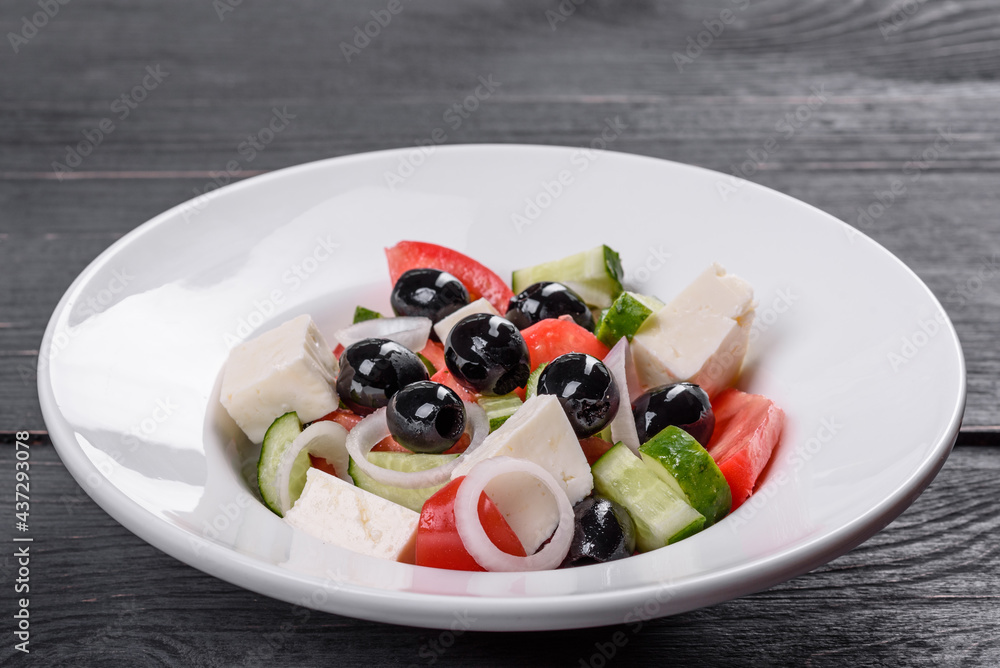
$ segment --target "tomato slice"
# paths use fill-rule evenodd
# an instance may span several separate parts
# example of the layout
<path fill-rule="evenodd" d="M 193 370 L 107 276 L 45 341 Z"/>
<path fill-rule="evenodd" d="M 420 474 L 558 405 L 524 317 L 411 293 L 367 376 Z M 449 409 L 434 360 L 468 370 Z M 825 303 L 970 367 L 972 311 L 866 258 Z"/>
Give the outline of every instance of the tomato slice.
<path fill-rule="evenodd" d="M 391 436 L 387 436 L 378 443 L 372 448 L 372 452 L 396 452 L 411 453 L 412 451 L 401 445 Z M 471 437 L 467 434 L 463 434 L 455 444 L 440 454 L 460 454 L 466 450 L 471 442 Z"/>
<path fill-rule="evenodd" d="M 336 477 L 338 474 L 335 468 L 327 459 L 309 454 L 310 464 L 312 467 L 316 468 Z"/>
<path fill-rule="evenodd" d="M 388 262 L 391 280 L 394 285 L 401 274 L 408 270 L 418 268 L 434 268 L 450 273 L 460 280 L 469 292 L 471 302 L 484 296 L 501 315 L 506 312 L 509 301 L 513 294 L 507 283 L 495 273 L 480 263 L 454 250 L 434 244 L 415 241 L 402 241 L 385 251 Z"/>
<path fill-rule="evenodd" d="M 422 508 L 415 543 L 415 565 L 469 571 L 485 571 L 467 551 L 455 526 L 454 501 L 464 476 L 452 481 L 427 500 Z M 500 512 L 486 494 L 481 493 L 478 509 L 479 518 L 488 537 L 499 549 L 516 556 L 526 556 L 523 546 Z"/>
<path fill-rule="evenodd" d="M 529 350 L 532 370 L 542 363 L 550 362 L 560 355 L 571 352 L 578 352 L 591 355 L 602 361 L 610 350 L 591 333 L 571 320 L 551 319 L 541 321 L 521 331 Z"/>
<path fill-rule="evenodd" d="M 436 372 L 446 368 L 445 362 L 443 345 L 433 341 L 428 341 L 426 345 L 420 352 L 434 367 Z"/>
<path fill-rule="evenodd" d="M 333 421 L 339 424 L 349 431 L 363 418 L 349 410 L 338 408 L 332 412 L 316 420 L 317 421 Z"/>
<path fill-rule="evenodd" d="M 462 385 L 445 366 L 435 374 L 430 380 L 444 385 L 455 391 L 458 395 L 460 399 L 464 401 L 474 402 L 478 399 L 478 394 L 469 390 Z"/>
<path fill-rule="evenodd" d="M 736 509 L 751 496 L 758 477 L 766 466 L 780 438 L 784 420 L 784 412 L 768 398 L 758 395 L 749 394 L 730 388 L 719 394 L 712 402 L 716 425 L 707 449 L 719 467 L 730 486 L 732 494 L 732 511 Z"/>

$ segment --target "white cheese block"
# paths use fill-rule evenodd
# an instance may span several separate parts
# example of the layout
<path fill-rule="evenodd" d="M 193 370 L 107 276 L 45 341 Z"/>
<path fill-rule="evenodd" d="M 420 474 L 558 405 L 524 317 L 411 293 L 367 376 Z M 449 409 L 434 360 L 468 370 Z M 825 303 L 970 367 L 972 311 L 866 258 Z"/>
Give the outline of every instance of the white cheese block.
<path fill-rule="evenodd" d="M 593 478 L 589 465 L 576 436 L 558 400 L 553 395 L 537 395 L 530 398 L 498 429 L 487 437 L 481 446 L 458 465 L 452 475 L 453 479 L 467 474 L 476 463 L 491 457 L 506 456 L 530 460 L 545 468 L 560 484 L 572 504 L 578 503 L 593 490 Z M 558 511 L 554 500 L 538 480 L 527 475 L 511 474 L 499 478 L 486 487 L 486 492 L 501 512 L 530 556 L 551 535 L 558 523 Z"/>
<path fill-rule="evenodd" d="M 446 342 L 447 337 L 451 330 L 459 321 L 468 316 L 480 313 L 488 313 L 492 315 L 500 315 L 488 300 L 481 298 L 463 307 L 442 319 L 435 324 L 433 328 L 435 333 L 442 343 Z"/>
<path fill-rule="evenodd" d="M 745 355 L 754 314 L 753 291 L 748 283 L 736 276 L 727 274 L 721 266 L 713 264 L 672 301 L 645 321 L 634 336 L 631 345 L 633 361 L 643 390 L 670 383 L 686 381 L 698 384 L 711 396 L 731 385 L 738 375 Z"/>
<path fill-rule="evenodd" d="M 296 411 L 300 420 L 304 423 L 326 415 L 338 407 L 339 402 L 334 385 L 338 371 L 336 358 L 309 315 L 303 315 L 234 348 L 230 353 L 223 377 L 220 400 L 233 419 L 254 443 L 261 443 L 267 429 L 276 418 L 290 411 Z"/>
<path fill-rule="evenodd" d="M 389 501 L 315 468 L 310 467 L 302 494 L 285 516 L 285 520 L 291 525 L 323 541 L 370 556 L 413 563 L 415 540 L 420 514 Z"/>

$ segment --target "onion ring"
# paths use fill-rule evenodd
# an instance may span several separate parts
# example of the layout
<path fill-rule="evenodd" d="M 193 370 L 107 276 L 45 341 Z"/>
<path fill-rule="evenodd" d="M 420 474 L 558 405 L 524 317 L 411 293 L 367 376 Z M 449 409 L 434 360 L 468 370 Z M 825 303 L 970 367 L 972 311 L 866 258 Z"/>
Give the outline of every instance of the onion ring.
<path fill-rule="evenodd" d="M 333 465 L 338 478 L 354 484 L 348 473 L 349 460 L 346 444 L 348 433 L 344 427 L 332 421 L 318 421 L 303 430 L 282 453 L 276 474 L 280 508 L 283 515 L 289 511 L 294 503 L 289 488 L 292 469 L 295 461 L 303 450 L 309 453 L 325 459 Z"/>
<path fill-rule="evenodd" d="M 408 489 L 420 489 L 434 486 L 447 482 L 455 468 L 471 453 L 481 445 L 489 432 L 489 423 L 484 410 L 477 403 L 463 402 L 466 413 L 466 423 L 465 432 L 470 434 L 471 441 L 465 452 L 460 456 L 440 466 L 423 471 L 410 472 L 394 471 L 377 466 L 368 461 L 367 456 L 374 446 L 390 434 L 386 419 L 386 408 L 381 408 L 367 416 L 349 432 L 346 443 L 347 451 L 358 467 L 375 481 L 390 486 Z"/>
<path fill-rule="evenodd" d="M 632 401 L 627 380 L 627 360 L 631 354 L 627 337 L 622 337 L 604 358 L 603 362 L 610 372 L 618 388 L 620 395 L 619 409 L 610 424 L 612 437 L 616 442 L 621 441 L 637 455 L 640 444 L 638 434 L 631 408 Z"/>
<path fill-rule="evenodd" d="M 555 569 L 562 563 L 569 551 L 575 530 L 573 509 L 566 494 L 552 475 L 541 466 L 529 460 L 501 456 L 483 460 L 474 466 L 459 486 L 454 505 L 455 522 L 456 528 L 465 548 L 477 563 L 488 571 L 516 572 Z M 525 473 L 539 480 L 548 490 L 555 500 L 559 513 L 559 522 L 550 540 L 537 553 L 524 557 L 514 556 L 502 551 L 491 541 L 481 523 L 478 511 L 479 499 L 488 484 L 498 477 L 510 473 Z"/>
<path fill-rule="evenodd" d="M 433 322 L 428 318 L 403 316 L 390 318 L 375 318 L 367 321 L 363 321 L 337 331 L 334 336 L 345 348 L 359 341 L 370 338 L 379 338 L 391 340 L 414 352 L 419 352 L 426 346 Z"/>

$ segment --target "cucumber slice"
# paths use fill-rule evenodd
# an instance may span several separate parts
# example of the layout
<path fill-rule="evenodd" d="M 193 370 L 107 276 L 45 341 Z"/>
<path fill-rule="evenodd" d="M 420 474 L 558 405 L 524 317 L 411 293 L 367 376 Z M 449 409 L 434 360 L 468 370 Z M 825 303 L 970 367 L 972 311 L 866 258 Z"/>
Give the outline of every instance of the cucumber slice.
<path fill-rule="evenodd" d="M 698 532 L 704 526 L 705 518 L 680 495 L 658 477 L 637 457 L 621 441 L 599 459 L 592 467 L 596 492 L 625 507 L 635 523 L 637 532 L 637 548 L 643 553 L 678 541 Z"/>
<path fill-rule="evenodd" d="M 416 489 L 406 489 L 383 484 L 376 481 L 361 470 L 352 459 L 349 465 L 348 472 L 357 487 L 415 511 L 419 513 L 427 499 L 448 483 L 431 487 Z M 428 470 L 444 464 L 460 456 L 456 454 L 413 454 L 398 452 L 371 452 L 368 456 L 368 461 L 380 467 L 395 471 L 411 472 Z"/>
<path fill-rule="evenodd" d="M 611 430 L 610 422 L 605 428 L 594 436 L 606 441 L 613 443 L 614 442 Z"/>
<path fill-rule="evenodd" d="M 280 501 L 277 486 L 277 474 L 282 455 L 303 429 L 296 412 L 289 412 L 276 419 L 265 433 L 258 462 L 258 484 L 262 498 L 266 506 L 280 516 Z M 290 489 L 294 492 L 293 497 L 298 496 L 304 486 L 306 474 L 309 464 L 308 452 L 304 450 L 294 462 L 290 479 Z"/>
<path fill-rule="evenodd" d="M 537 387 L 539 378 L 542 372 L 547 365 L 547 363 L 541 363 L 529 376 L 525 390 L 525 400 L 529 399 L 537 394 Z"/>
<path fill-rule="evenodd" d="M 519 397 L 513 393 L 501 396 L 481 396 L 476 402 L 485 410 L 489 423 L 491 432 L 497 429 L 523 405 Z"/>
<path fill-rule="evenodd" d="M 631 342 L 633 336 L 642 324 L 649 316 L 663 308 L 664 304 L 654 297 L 623 291 L 603 314 L 595 329 L 595 334 L 600 341 L 609 347 L 613 347 L 624 335 Z"/>
<path fill-rule="evenodd" d="M 533 284 L 542 281 L 555 281 L 563 283 L 575 291 L 590 307 L 607 308 L 623 290 L 622 283 L 623 271 L 618 253 L 604 245 L 592 249 L 557 260 L 514 271 L 512 278 L 512 288 L 514 293 L 518 293 Z"/>
<path fill-rule="evenodd" d="M 357 306 L 354 313 L 353 324 L 374 319 L 382 318 L 383 316 L 379 313 L 361 306 Z"/>
<path fill-rule="evenodd" d="M 700 443 L 685 431 L 675 426 L 668 426 L 639 448 L 641 459 L 657 476 L 686 498 L 689 503 L 706 518 L 705 528 L 724 518 L 729 512 L 732 502 L 731 490 L 724 476 L 712 457 Z"/>

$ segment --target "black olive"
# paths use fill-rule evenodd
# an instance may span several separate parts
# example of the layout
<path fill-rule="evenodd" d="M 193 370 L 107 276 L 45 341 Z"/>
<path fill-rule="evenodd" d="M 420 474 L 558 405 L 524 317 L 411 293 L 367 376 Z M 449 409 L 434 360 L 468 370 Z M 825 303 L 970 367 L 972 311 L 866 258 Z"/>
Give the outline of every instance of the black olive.
<path fill-rule="evenodd" d="M 568 353 L 558 357 L 548 364 L 539 376 L 537 394 L 552 394 L 559 400 L 578 438 L 585 438 L 598 433 L 610 423 L 619 408 L 620 394 L 612 375 L 604 364 L 594 357 L 581 353 Z"/>
<path fill-rule="evenodd" d="M 447 367 L 460 383 L 480 394 L 503 395 L 525 385 L 530 374 L 530 364 L 528 348 L 518 329 L 510 322 L 502 317 L 485 313 L 471 315 L 459 321 L 448 334 L 445 344 L 445 359 Z"/>
<path fill-rule="evenodd" d="M 636 532 L 634 522 L 624 507 L 602 496 L 595 494 L 584 499 L 574 507 L 575 523 L 574 536 L 568 553 L 562 566 L 577 566 L 605 562 L 632 556 L 635 550 Z"/>
<path fill-rule="evenodd" d="M 456 393 L 445 385 L 430 381 L 419 381 L 406 386 L 392 396 L 388 403 L 386 417 L 389 430 L 395 440 L 401 445 L 416 453 L 441 453 L 453 446 L 461 437 L 465 428 L 465 407 Z"/>
<path fill-rule="evenodd" d="M 390 297 L 391 307 L 397 316 L 412 316 L 427 317 L 435 323 L 469 303 L 468 291 L 458 279 L 449 273 L 429 268 L 419 268 L 406 271 L 397 280 Z"/>
<path fill-rule="evenodd" d="M 562 283 L 554 282 L 537 282 L 510 299 L 505 317 L 522 330 L 544 319 L 568 315 L 579 325 L 592 332 L 595 326 L 592 313 L 581 297 L 574 291 Z"/>
<path fill-rule="evenodd" d="M 337 391 L 342 401 L 354 412 L 365 415 L 385 406 L 394 394 L 411 383 L 429 379 L 427 369 L 417 355 L 398 343 L 386 339 L 370 338 L 355 343 L 344 350 L 339 361 L 340 369 L 336 384 Z"/>
<path fill-rule="evenodd" d="M 707 393 L 700 386 L 690 383 L 682 382 L 655 388 L 640 396 L 633 405 L 633 412 L 640 443 L 645 443 L 668 426 L 676 426 L 686 431 L 703 446 L 707 447 L 715 428 L 715 416 Z"/>

